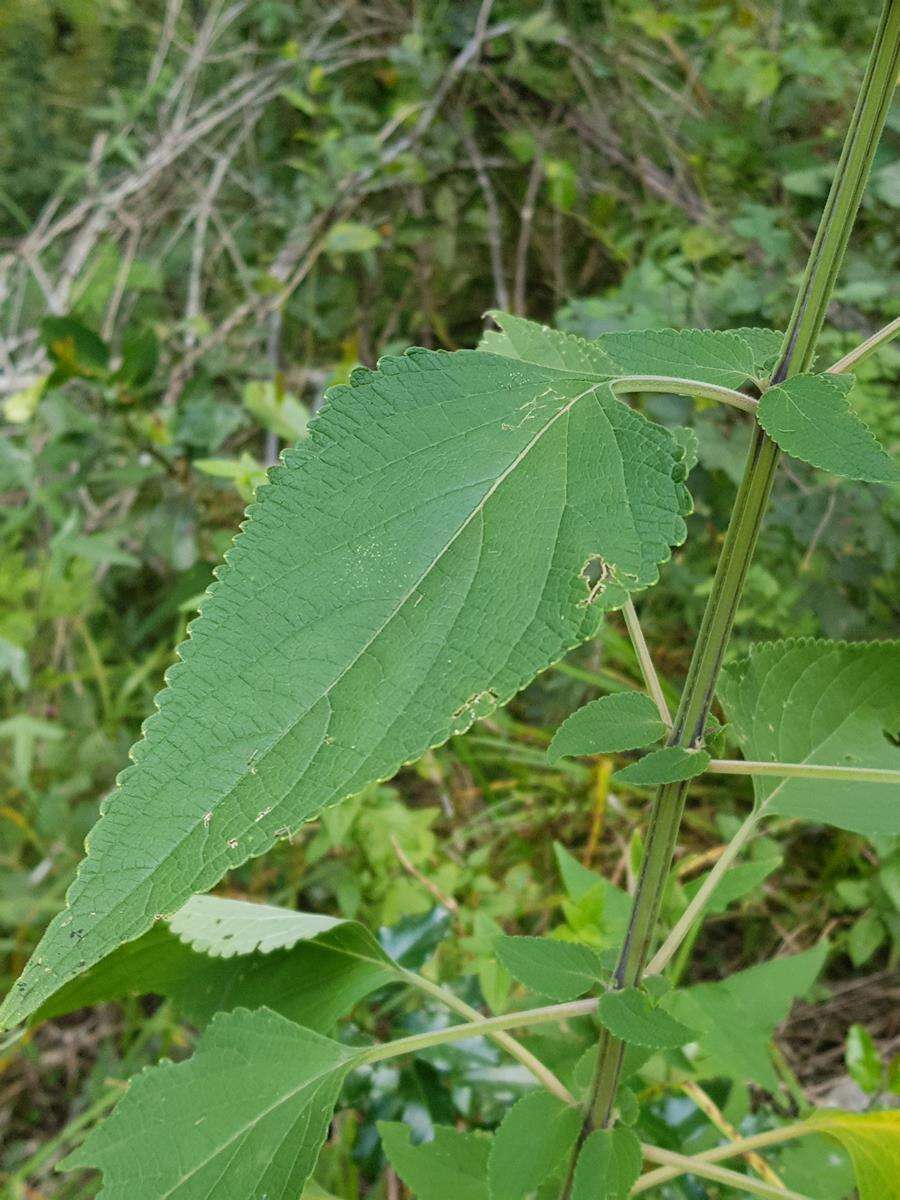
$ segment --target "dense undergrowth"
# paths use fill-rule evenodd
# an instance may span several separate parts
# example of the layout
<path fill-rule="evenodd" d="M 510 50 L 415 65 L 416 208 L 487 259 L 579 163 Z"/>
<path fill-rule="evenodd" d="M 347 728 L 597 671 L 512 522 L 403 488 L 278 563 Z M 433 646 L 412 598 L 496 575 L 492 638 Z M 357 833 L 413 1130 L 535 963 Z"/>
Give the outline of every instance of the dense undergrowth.
<path fill-rule="evenodd" d="M 2 390 L 0 561 L 0 928 L 5 992 L 62 900 L 94 820 L 252 491 L 281 448 L 301 435 L 326 386 L 410 343 L 447 348 L 475 345 L 482 329 L 472 316 L 498 304 L 585 335 L 657 325 L 785 325 L 871 35 L 855 4 L 557 4 L 300 5 L 11 3 L 0 17 L 0 75 L 10 101 L 0 151 Z M 560 877 L 555 842 L 625 890 L 634 882 L 646 813 L 643 792 L 609 784 L 613 761 L 547 763 L 545 749 L 559 721 L 585 700 L 641 679 L 621 618 L 612 615 L 597 642 L 548 671 L 509 707 L 230 874 L 220 893 L 363 920 L 403 964 L 463 985 L 466 999 L 500 1010 L 517 986 L 492 951 L 497 931 L 585 938 L 600 915 Z M 896 1034 L 881 998 L 896 957 L 899 857 L 894 842 L 781 820 L 753 845 L 758 882 L 709 920 L 675 960 L 676 981 L 703 981 L 829 938 L 829 960 L 820 981 L 778 1036 L 778 1090 L 724 1084 L 713 1100 L 742 1129 L 846 1086 L 848 1044 L 853 1080 L 882 1091 L 863 1026 L 886 1057 Z M 896 634 L 897 496 L 790 463 L 780 478 L 738 618 L 735 649 L 782 633 L 850 638 Z M 132 999 L 55 1020 L 0 1053 L 0 1175 L 13 1196 L 92 1196 L 92 1176 L 54 1176 L 52 1166 L 121 1093 L 121 1082 L 163 1054 L 183 1058 L 194 1035 L 171 1002 Z M 315 1177 L 335 1197 L 397 1196 L 397 1179 L 384 1171 L 374 1122 L 401 1119 L 423 1134 L 435 1123 L 495 1124 L 524 1080 L 490 1043 L 443 1047 L 428 1061 L 356 1075 Z M 640 608 L 671 701 L 682 680 L 745 452 L 737 416 L 701 401 L 646 396 L 643 410 L 666 424 L 692 426 L 700 448 L 688 537 Z M 824 366 L 896 314 L 897 120 L 883 141 L 819 353 Z M 748 782 L 704 779 L 695 787 L 664 917 L 674 921 L 693 882 L 711 865 L 747 806 Z M 884 444 L 897 446 L 900 428 L 890 393 L 900 355 L 889 346 L 859 369 L 855 403 Z M 381 1037 L 416 1032 L 430 1016 L 394 992 L 376 993 L 353 1011 L 357 1029 Z M 659 1113 L 699 1147 L 711 1128 L 696 1094 L 659 1085 Z M 728 1196 L 691 1181 L 672 1196 Z M 811 1168 L 796 1149 L 795 1179 Z"/>

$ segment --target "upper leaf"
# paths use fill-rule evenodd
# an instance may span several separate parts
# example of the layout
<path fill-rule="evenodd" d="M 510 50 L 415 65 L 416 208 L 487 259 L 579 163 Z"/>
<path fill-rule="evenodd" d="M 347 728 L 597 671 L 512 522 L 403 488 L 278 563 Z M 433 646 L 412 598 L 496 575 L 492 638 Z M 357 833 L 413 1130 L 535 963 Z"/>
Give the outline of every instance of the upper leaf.
<path fill-rule="evenodd" d="M 873 643 L 847 643 L 807 639 L 794 639 L 755 645 L 747 656 L 725 668 L 718 691 L 746 759 L 752 760 L 900 769 L 900 750 L 894 740 L 900 727 L 900 641 Z M 766 811 L 830 824 L 865 834 L 900 833 L 900 787 L 895 785 L 794 778 L 753 777 L 756 802 L 766 806 Z"/>
<path fill-rule="evenodd" d="M 154 994 L 169 996 L 186 1018 L 196 1025 L 204 1025 L 217 1011 L 265 1006 L 316 1030 L 326 1031 L 362 997 L 400 977 L 399 968 L 362 925 L 269 906 L 211 897 L 192 897 L 167 925 L 161 922 L 135 941 L 124 944 L 90 969 L 67 983 L 31 1016 L 34 1023 L 89 1005 L 133 995 Z"/>
<path fill-rule="evenodd" d="M 585 376 L 607 379 L 621 373 L 616 364 L 595 342 L 497 310 L 490 310 L 489 314 L 500 327 L 500 331 L 488 330 L 482 336 L 479 349 L 531 363 Z"/>
<path fill-rule="evenodd" d="M 60 1166 L 65 1170 L 96 1168 L 104 1174 L 100 1200 L 204 1200 L 214 1197 L 265 1197 L 269 1200 L 296 1200 L 315 1165 L 344 1078 L 358 1058 L 358 1052 L 302 1028 L 265 1008 L 252 1012 L 241 1010 L 215 1017 L 199 1041 L 192 1057 L 178 1066 L 167 1061 L 136 1076 L 114 1110 Z"/>
<path fill-rule="evenodd" d="M 497 956 L 513 977 L 538 994 L 561 1002 L 577 998 L 589 990 L 599 979 L 602 967 L 599 955 L 587 945 L 550 938 L 502 935 L 495 944 Z"/>
<path fill-rule="evenodd" d="M 892 460 L 866 425 L 849 407 L 845 396 L 853 384 L 852 376 L 821 374 L 797 375 L 766 391 L 760 399 L 757 414 L 759 422 L 771 438 L 788 454 L 829 472 L 862 481 L 884 483 L 900 481 L 900 467 Z"/>
<path fill-rule="evenodd" d="M 546 1092 L 537 1091 L 523 1096 L 507 1112 L 493 1139 L 489 1160 L 489 1192 L 491 1200 L 521 1200 L 530 1195 L 562 1166 L 572 1149 L 582 1124 L 582 1115 L 577 1107 L 568 1105 Z"/>
<path fill-rule="evenodd" d="M 88 852 L 67 900 L 0 1013 L 6 1025 L 24 1018 L 62 983 L 184 902 L 321 811 L 471 725 L 597 629 L 602 611 L 657 580 L 658 566 L 685 535 L 678 455 L 671 434 L 618 401 L 604 384 L 486 354 L 417 351 L 353 375 L 353 386 L 334 389 L 306 440 L 283 455 L 206 599 L 133 757 L 88 841 Z"/>
<path fill-rule="evenodd" d="M 598 754 L 646 747 L 661 738 L 666 729 L 655 706 L 647 695 L 637 692 L 621 692 L 605 696 L 590 702 L 570 715 L 558 728 L 548 748 L 547 757 L 551 763 L 562 757 Z"/>
<path fill-rule="evenodd" d="M 734 388 L 759 375 L 771 356 L 773 337 L 780 346 L 780 336 L 764 330 L 719 331 L 699 330 L 652 330 L 611 332 L 589 341 L 577 336 L 492 309 L 489 315 L 501 326 L 502 332 L 488 331 L 483 335 L 480 348 L 528 362 L 603 378 L 631 375 L 663 375 L 695 380 Z M 744 336 L 745 332 L 754 340 L 758 353 Z"/>
<path fill-rule="evenodd" d="M 492 1140 L 489 1135 L 478 1132 L 463 1132 L 449 1127 L 435 1126 L 433 1141 L 414 1145 L 410 1143 L 410 1127 L 398 1122 L 378 1122 L 378 1128 L 386 1157 L 417 1200 L 488 1200 L 488 1157 Z"/>

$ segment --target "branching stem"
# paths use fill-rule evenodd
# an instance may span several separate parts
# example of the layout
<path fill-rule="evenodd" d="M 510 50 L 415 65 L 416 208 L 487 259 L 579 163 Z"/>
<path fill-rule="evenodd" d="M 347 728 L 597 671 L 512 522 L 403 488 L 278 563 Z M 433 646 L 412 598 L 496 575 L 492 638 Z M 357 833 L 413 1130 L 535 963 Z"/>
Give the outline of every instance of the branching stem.
<path fill-rule="evenodd" d="M 668 1178 L 687 1173 L 691 1173 L 768 1200 L 810 1200 L 810 1198 L 792 1190 L 784 1189 L 726 1168 L 716 1166 L 698 1156 L 686 1156 L 660 1148 L 642 1144 L 642 1153 L 648 1161 L 664 1164 L 675 1169 Z M 639 1180 L 632 1190 L 632 1196 L 645 1189 L 644 1180 L 648 1175 Z M 656 1175 L 661 1173 L 651 1172 Z"/>
<path fill-rule="evenodd" d="M 900 0 L 886 0 L 865 74 L 834 179 L 815 238 L 772 382 L 777 384 L 809 367 L 862 195 L 892 95 L 900 50 Z M 778 458 L 778 447 L 755 425 L 746 464 L 668 744 L 692 747 L 701 739 L 746 576 L 770 494 Z M 651 947 L 663 894 L 675 849 L 688 785 L 681 783 L 662 786 L 655 799 L 646 836 L 644 856 L 624 945 L 614 976 L 614 987 L 639 983 Z M 604 1030 L 599 1039 L 598 1065 L 586 1117 L 586 1128 L 607 1125 L 612 1115 L 623 1055 L 623 1044 Z"/>

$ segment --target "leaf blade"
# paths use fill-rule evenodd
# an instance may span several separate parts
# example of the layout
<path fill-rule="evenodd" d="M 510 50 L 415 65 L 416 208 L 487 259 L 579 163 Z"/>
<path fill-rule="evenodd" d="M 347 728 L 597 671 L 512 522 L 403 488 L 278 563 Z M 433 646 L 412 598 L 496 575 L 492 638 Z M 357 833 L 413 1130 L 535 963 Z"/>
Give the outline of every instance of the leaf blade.
<path fill-rule="evenodd" d="M 655 787 L 662 784 L 694 778 L 705 771 L 711 761 L 708 753 L 703 750 L 693 750 L 677 746 L 669 746 L 649 753 L 613 774 L 612 780 L 640 787 Z"/>
<path fill-rule="evenodd" d="M 495 950 L 499 959 L 513 977 L 537 994 L 562 1002 L 574 999 L 584 994 L 598 981 L 602 970 L 602 963 L 597 953 L 590 947 L 580 943 L 549 938 L 501 935 L 495 943 Z"/>

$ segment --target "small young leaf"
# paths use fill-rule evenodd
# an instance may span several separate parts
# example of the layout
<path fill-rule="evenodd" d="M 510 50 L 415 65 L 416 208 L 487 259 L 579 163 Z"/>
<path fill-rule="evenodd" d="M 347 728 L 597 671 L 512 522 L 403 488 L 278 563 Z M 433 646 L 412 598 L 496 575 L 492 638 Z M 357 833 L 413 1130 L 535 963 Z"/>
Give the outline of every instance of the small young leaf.
<path fill-rule="evenodd" d="M 882 1084 L 882 1064 L 877 1050 L 870 1034 L 862 1025 L 852 1024 L 848 1030 L 845 1049 L 845 1062 L 849 1075 L 861 1090 L 870 1094 L 877 1092 Z"/>
<path fill-rule="evenodd" d="M 900 642 L 848 643 L 808 639 L 791 639 L 754 646 L 748 655 L 724 669 L 718 692 L 745 757 L 754 761 L 775 761 L 900 769 L 900 749 L 893 739 L 900 725 Z M 752 781 L 756 799 L 769 812 L 829 824 L 868 835 L 900 833 L 900 788 L 896 785 L 756 776 Z"/>
<path fill-rule="evenodd" d="M 791 455 L 826 471 L 861 481 L 884 483 L 900 481 L 900 468 L 889 456 L 865 424 L 849 407 L 845 397 L 854 380 L 849 376 L 807 374 L 795 376 L 766 391 L 760 399 L 757 415 L 760 424 L 781 449 Z"/>
<path fill-rule="evenodd" d="M 506 1114 L 494 1137 L 490 1151 L 488 1177 L 490 1200 L 521 1200 L 533 1192 L 564 1163 L 574 1144 L 582 1124 L 582 1118 L 579 1108 L 567 1105 L 547 1092 L 534 1092 L 520 1098 Z"/>
<path fill-rule="evenodd" d="M 488 1160 L 492 1139 L 489 1135 L 478 1132 L 463 1132 L 449 1127 L 435 1126 L 433 1141 L 415 1145 L 411 1143 L 409 1126 L 396 1122 L 377 1122 L 386 1158 L 417 1200 L 488 1200 Z"/>
<path fill-rule="evenodd" d="M 607 1130 L 594 1130 L 586 1139 L 580 1151 L 573 1178 L 572 1200 L 626 1200 L 640 1173 L 642 1162 L 640 1143 L 633 1130 L 621 1125 Z"/>
<path fill-rule="evenodd" d="M 574 999 L 584 994 L 599 980 L 603 965 L 597 952 L 585 945 L 551 938 L 502 935 L 495 944 L 497 956 L 513 977 L 536 993 L 560 1002 Z"/>
<path fill-rule="evenodd" d="M 860 1114 L 823 1110 L 814 1115 L 809 1122 L 812 1127 L 838 1140 L 851 1158 L 859 1200 L 900 1200 L 900 1111 L 892 1110 Z"/>
<path fill-rule="evenodd" d="M 579 862 L 560 843 L 554 843 L 554 852 L 563 885 L 570 901 L 577 905 L 598 888 L 602 895 L 602 930 L 611 945 L 618 945 L 624 936 L 630 916 L 631 898 L 627 893 Z"/>
<path fill-rule="evenodd" d="M 548 760 L 552 763 L 565 756 L 579 756 L 642 748 L 660 739 L 666 730 L 655 706 L 648 696 L 638 692 L 621 692 L 605 696 L 590 702 L 570 715 L 558 728 L 547 751 Z"/>
<path fill-rule="evenodd" d="M 744 1082 L 752 1081 L 770 1092 L 778 1092 L 779 1082 L 772 1066 L 768 1047 L 775 1027 L 787 1016 L 793 1000 L 806 994 L 823 967 L 828 951 L 827 943 L 821 943 L 798 955 L 782 957 L 736 973 L 718 982 L 699 984 L 670 993 L 666 1001 L 667 1009 L 677 1018 L 698 1031 L 695 1037 L 701 1051 L 693 1064 L 700 1078 L 716 1076 Z"/>
<path fill-rule="evenodd" d="M 647 995 L 638 988 L 629 987 L 605 992 L 600 998 L 598 1005 L 598 1015 L 601 1022 L 614 1036 L 625 1042 L 652 1049 L 675 1048 L 697 1039 L 697 1031 L 685 1025 L 663 1009 L 653 1005 Z"/>
<path fill-rule="evenodd" d="M 498 310 L 490 310 L 489 314 L 500 328 L 500 332 L 485 331 L 478 349 L 535 364 L 574 373 L 582 377 L 609 378 L 621 373 L 614 362 L 597 345 L 576 335 L 557 330 Z"/>
<path fill-rule="evenodd" d="M 343 1080 L 358 1057 L 358 1052 L 302 1028 L 269 1010 L 241 1011 L 216 1016 L 198 1042 L 192 1057 L 182 1064 L 163 1063 L 136 1076 L 110 1116 L 60 1165 L 63 1170 L 99 1168 L 105 1178 L 100 1200 L 207 1200 L 211 1197 L 266 1197 L 270 1200 L 296 1200 L 315 1166 Z"/>
<path fill-rule="evenodd" d="M 324 1033 L 361 998 L 387 983 L 400 980 L 399 969 L 366 929 L 355 922 L 337 920 L 270 906 L 212 897 L 192 897 L 167 926 L 160 922 L 134 942 L 127 943 L 56 992 L 33 1016 L 32 1024 L 87 1006 L 131 995 L 152 994 L 169 996 L 181 1013 L 196 1026 L 206 1025 L 216 1011 L 266 1006 L 302 1024 Z"/>
<path fill-rule="evenodd" d="M 702 774 L 710 763 L 710 755 L 704 750 L 692 750 L 674 746 L 654 751 L 613 774 L 612 780 L 634 786 L 653 787 L 667 783 L 690 779 Z"/>
<path fill-rule="evenodd" d="M 754 359 L 754 378 L 762 382 L 768 378 L 775 366 L 784 341 L 784 333 L 766 328 L 742 327 L 731 331 L 739 336 L 750 346 Z"/>

